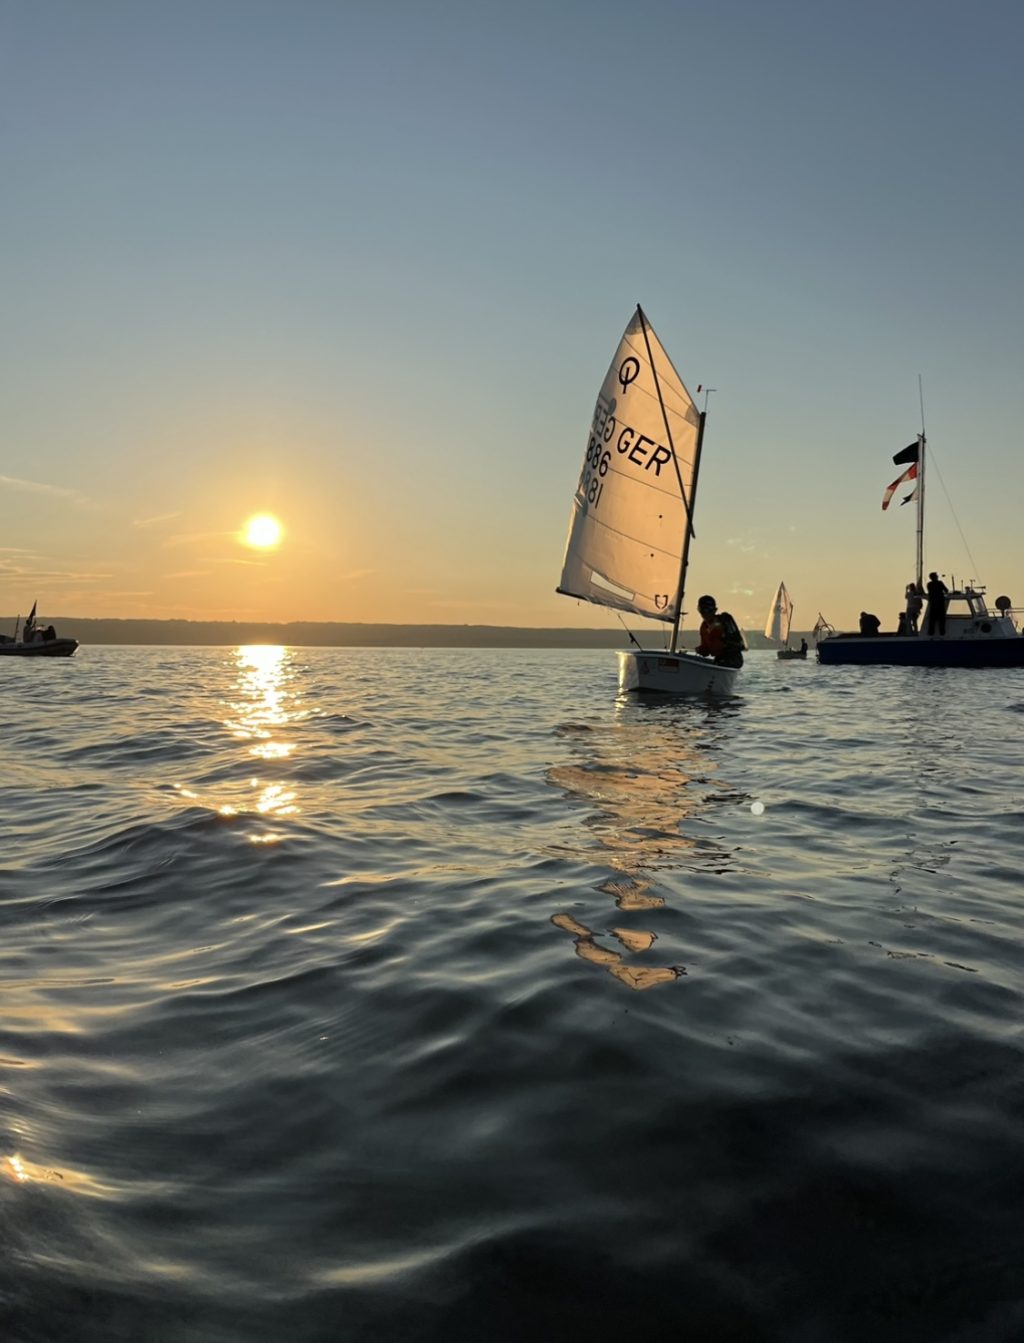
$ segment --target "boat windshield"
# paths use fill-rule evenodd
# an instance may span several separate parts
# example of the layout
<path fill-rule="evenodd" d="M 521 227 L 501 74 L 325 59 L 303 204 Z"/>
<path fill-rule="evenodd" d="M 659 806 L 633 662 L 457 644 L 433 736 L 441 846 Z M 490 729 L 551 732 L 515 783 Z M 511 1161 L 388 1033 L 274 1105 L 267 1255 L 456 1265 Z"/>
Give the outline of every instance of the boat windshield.
<path fill-rule="evenodd" d="M 969 588 L 962 590 L 955 590 L 950 592 L 947 601 L 947 614 L 964 617 L 981 618 L 989 615 L 983 592 Z"/>

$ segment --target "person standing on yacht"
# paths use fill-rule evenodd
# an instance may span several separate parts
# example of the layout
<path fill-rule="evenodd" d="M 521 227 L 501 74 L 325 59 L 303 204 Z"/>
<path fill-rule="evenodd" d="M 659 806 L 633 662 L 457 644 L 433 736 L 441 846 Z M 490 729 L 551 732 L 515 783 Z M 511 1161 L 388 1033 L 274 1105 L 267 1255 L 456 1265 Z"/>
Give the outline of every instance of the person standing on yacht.
<path fill-rule="evenodd" d="M 906 633 L 918 634 L 918 622 L 923 604 L 921 590 L 916 582 L 907 583 L 905 592 L 906 600 Z"/>
<path fill-rule="evenodd" d="M 937 572 L 933 571 L 929 575 L 929 581 L 926 588 L 928 602 L 927 607 L 927 626 L 926 631 L 928 635 L 938 634 L 945 635 L 946 629 L 946 609 L 948 589 L 938 576 Z"/>

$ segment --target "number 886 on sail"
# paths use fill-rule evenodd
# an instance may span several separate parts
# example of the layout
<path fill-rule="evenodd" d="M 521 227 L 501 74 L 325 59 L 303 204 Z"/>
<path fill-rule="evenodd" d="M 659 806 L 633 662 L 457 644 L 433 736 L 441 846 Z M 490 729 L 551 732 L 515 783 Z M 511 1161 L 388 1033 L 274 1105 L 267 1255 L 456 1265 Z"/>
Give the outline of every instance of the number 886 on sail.
<path fill-rule="evenodd" d="M 611 458 L 610 450 L 604 448 L 599 439 L 592 435 L 590 438 L 577 491 L 580 500 L 594 506 L 598 504 L 603 488 L 603 478 L 609 469 Z"/>

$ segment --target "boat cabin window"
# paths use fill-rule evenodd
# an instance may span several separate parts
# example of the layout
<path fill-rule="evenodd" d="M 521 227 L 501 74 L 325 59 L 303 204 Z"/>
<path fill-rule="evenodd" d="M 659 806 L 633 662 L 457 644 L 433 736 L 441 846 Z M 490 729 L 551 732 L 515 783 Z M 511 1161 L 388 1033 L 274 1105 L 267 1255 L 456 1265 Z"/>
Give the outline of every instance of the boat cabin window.
<path fill-rule="evenodd" d="M 962 618 L 984 618 L 989 615 L 983 594 L 968 588 L 966 591 L 957 590 L 950 593 L 947 602 L 947 614 L 951 616 L 958 616 Z"/>

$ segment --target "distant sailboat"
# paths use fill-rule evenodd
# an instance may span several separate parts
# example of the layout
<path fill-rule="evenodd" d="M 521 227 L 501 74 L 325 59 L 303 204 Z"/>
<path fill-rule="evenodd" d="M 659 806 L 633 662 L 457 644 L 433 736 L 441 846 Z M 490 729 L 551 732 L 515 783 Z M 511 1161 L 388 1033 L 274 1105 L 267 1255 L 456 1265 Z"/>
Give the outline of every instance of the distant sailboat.
<path fill-rule="evenodd" d="M 819 612 L 815 625 L 812 632 L 812 637 L 816 645 L 826 638 L 836 633 L 834 626 L 824 618 L 824 616 Z"/>
<path fill-rule="evenodd" d="M 559 593 L 672 624 L 670 648 L 620 652 L 620 688 L 678 694 L 731 692 L 738 669 L 677 649 L 679 628 L 693 522 L 694 505 L 706 414 L 700 413 L 639 305 L 623 336 L 600 389 L 588 435 L 585 457 L 574 496 Z"/>
<path fill-rule="evenodd" d="M 781 659 L 806 659 L 807 653 L 806 641 L 802 639 L 800 648 L 794 649 L 789 648 L 789 638 L 794 607 L 784 583 L 780 581 L 770 608 L 764 631 L 766 638 L 783 645 L 778 651 L 777 656 Z"/>

